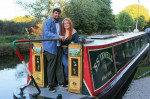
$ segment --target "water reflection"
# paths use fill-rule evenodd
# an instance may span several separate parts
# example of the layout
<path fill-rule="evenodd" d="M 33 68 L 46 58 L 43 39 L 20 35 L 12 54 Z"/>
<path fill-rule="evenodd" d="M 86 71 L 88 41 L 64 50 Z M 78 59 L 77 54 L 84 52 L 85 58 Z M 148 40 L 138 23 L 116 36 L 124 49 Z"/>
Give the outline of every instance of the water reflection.
<path fill-rule="evenodd" d="M 0 99 L 13 99 L 13 91 L 19 86 L 23 85 L 27 83 L 27 73 L 23 65 L 19 59 L 18 56 L 8 56 L 10 57 L 6 56 L 8 57 L 4 56 L 6 57 L 0 57 Z M 23 59 L 24 59 L 27 65 L 28 65 L 28 63 L 29 55 L 27 54 L 25 55 L 23 55 Z"/>
<path fill-rule="evenodd" d="M 22 64 L 18 64 L 16 67 L 15 76 L 16 80 L 18 80 L 18 81 L 22 79 L 23 77 L 27 77 L 27 72 Z M 27 65 L 28 67 L 28 62 Z"/>

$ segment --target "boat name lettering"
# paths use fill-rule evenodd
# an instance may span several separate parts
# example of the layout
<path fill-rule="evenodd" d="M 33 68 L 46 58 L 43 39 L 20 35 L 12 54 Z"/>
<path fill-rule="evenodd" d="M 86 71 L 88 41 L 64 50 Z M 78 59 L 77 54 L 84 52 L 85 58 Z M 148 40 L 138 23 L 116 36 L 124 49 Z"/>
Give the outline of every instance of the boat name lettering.
<path fill-rule="evenodd" d="M 100 65 L 100 60 L 102 62 L 105 58 L 109 59 L 112 63 L 113 59 L 112 55 L 108 52 L 102 52 L 101 55 L 100 53 L 96 59 L 96 62 L 95 62 L 93 67 L 95 70 L 97 72 Z"/>
<path fill-rule="evenodd" d="M 102 80 L 104 80 L 113 73 L 111 71 L 106 74 L 107 75 L 102 76 Z"/>

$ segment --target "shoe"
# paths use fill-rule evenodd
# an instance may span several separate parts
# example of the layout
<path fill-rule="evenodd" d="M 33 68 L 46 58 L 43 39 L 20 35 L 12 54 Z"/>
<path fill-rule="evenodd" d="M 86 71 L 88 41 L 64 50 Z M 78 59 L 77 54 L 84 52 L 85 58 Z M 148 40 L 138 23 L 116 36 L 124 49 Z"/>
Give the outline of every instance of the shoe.
<path fill-rule="evenodd" d="M 66 82 L 66 86 L 68 86 L 68 80 L 66 80 L 65 84 Z"/>
<path fill-rule="evenodd" d="M 59 84 L 60 87 L 65 88 L 67 87 L 65 83 L 63 83 Z"/>
<path fill-rule="evenodd" d="M 54 93 L 55 92 L 57 91 L 55 90 L 54 86 L 50 85 L 49 87 L 49 91 Z"/>

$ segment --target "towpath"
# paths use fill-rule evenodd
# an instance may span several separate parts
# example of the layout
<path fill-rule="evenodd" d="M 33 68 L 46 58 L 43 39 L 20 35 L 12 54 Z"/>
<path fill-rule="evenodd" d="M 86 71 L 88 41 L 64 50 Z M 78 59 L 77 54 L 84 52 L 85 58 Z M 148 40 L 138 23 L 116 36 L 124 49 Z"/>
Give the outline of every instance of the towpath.
<path fill-rule="evenodd" d="M 142 78 L 138 80 L 133 80 L 130 85 L 127 91 L 123 97 L 122 99 L 150 99 L 150 76 L 144 78 Z"/>

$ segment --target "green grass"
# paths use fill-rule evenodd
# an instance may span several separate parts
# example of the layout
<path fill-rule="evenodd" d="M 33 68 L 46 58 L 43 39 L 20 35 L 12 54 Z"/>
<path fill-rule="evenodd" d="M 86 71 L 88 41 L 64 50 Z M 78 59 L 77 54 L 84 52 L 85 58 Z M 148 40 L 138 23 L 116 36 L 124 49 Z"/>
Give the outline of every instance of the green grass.
<path fill-rule="evenodd" d="M 7 52 L 9 56 L 10 55 L 13 55 L 15 53 L 13 47 L 12 46 L 12 42 L 15 40 L 22 40 L 27 39 L 27 36 L 21 35 L 8 35 L 6 36 L 0 36 L 0 53 L 4 53 Z M 19 49 L 24 49 L 29 48 L 29 43 L 20 43 L 16 44 L 16 45 L 18 49 L 21 48 Z"/>
<path fill-rule="evenodd" d="M 147 55 L 147 56 L 138 66 L 137 71 L 134 77 L 135 80 L 148 76 L 150 76 L 150 73 L 148 73 L 146 72 L 149 72 L 150 70 L 150 63 L 148 61 L 149 55 Z M 146 75 L 144 75 L 143 77 L 143 73 L 144 74 Z M 145 73 L 147 73 L 147 74 L 145 74 Z"/>
<path fill-rule="evenodd" d="M 27 35 L 8 35 L 6 36 L 0 36 L 0 44 L 3 43 L 3 44 L 7 43 L 11 43 L 15 40 L 23 40 L 28 39 Z M 38 36 L 34 34 L 31 34 L 33 35 L 29 38 L 34 39 L 39 39 L 43 37 L 39 36 Z"/>
<path fill-rule="evenodd" d="M 27 36 L 21 35 L 10 35 L 6 36 L 0 36 L 0 43 L 4 43 L 2 44 L 7 43 L 11 43 L 15 40 L 18 40 L 27 39 Z"/>
<path fill-rule="evenodd" d="M 9 35 L 5 36 L 0 36 L 0 51 L 10 50 L 10 47 L 12 50 L 11 46 L 12 48 L 12 43 L 15 39 L 16 40 L 26 39 L 27 37 L 23 35 Z"/>

